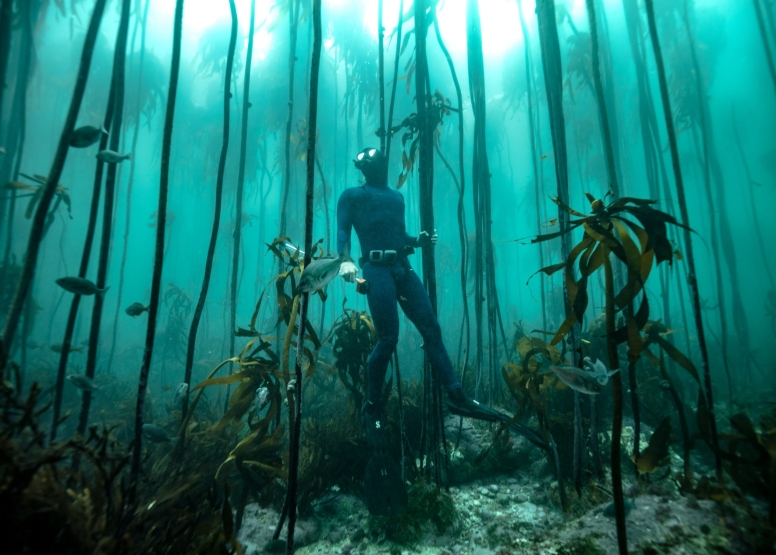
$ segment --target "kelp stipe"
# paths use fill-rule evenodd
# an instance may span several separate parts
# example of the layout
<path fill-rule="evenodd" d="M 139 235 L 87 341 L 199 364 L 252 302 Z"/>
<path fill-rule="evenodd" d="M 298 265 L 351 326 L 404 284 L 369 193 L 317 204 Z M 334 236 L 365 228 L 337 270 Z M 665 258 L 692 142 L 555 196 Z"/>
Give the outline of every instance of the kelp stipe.
<path fill-rule="evenodd" d="M 130 150 L 131 156 L 127 190 L 127 202 L 120 268 L 116 308 L 113 320 L 114 324 L 111 341 L 108 372 L 110 372 L 114 358 L 119 327 L 118 321 L 122 308 L 123 291 L 126 274 L 126 262 L 129 245 L 130 233 L 132 197 L 135 173 L 137 164 L 136 155 L 142 114 L 144 106 L 142 98 L 143 74 L 146 50 L 146 37 L 148 14 L 151 0 L 146 0 L 142 16 L 136 14 L 137 20 L 133 30 L 133 34 L 130 44 L 130 48 L 134 49 L 134 42 L 138 26 L 142 26 L 136 91 L 135 122 Z"/>
<path fill-rule="evenodd" d="M 114 54 L 112 79 L 113 99 L 113 116 L 109 144 L 110 151 L 119 152 L 124 105 L 126 52 L 127 46 L 130 8 L 130 0 L 122 0 L 121 15 Z M 107 275 L 113 223 L 114 198 L 119 164 L 113 163 L 108 165 L 106 176 L 102 228 L 96 284 L 99 289 L 104 289 Z M 92 313 L 86 366 L 84 374 L 92 380 L 96 370 L 98 341 L 102 318 L 104 299 L 103 295 L 95 295 Z M 82 396 L 81 411 L 79 416 L 78 433 L 82 435 L 86 432 L 92 396 L 91 391 L 84 390 Z"/>
<path fill-rule="evenodd" d="M 314 39 L 311 64 L 310 95 L 308 113 L 309 123 L 308 127 L 305 217 L 305 254 L 304 263 L 306 267 L 312 260 L 313 238 L 314 179 L 315 174 L 318 98 L 318 90 L 322 41 L 321 16 L 321 0 L 313 0 L 313 19 Z M 300 449 L 300 439 L 302 428 L 302 411 L 303 389 L 302 360 L 304 349 L 305 332 L 310 296 L 310 292 L 302 292 L 300 322 L 298 329 L 296 348 L 295 377 L 295 413 L 294 426 L 291 432 L 289 452 L 288 508 L 289 518 L 286 545 L 286 554 L 293 554 L 295 525 L 297 516 L 297 496 Z M 311 368 L 315 360 L 311 359 L 308 362 Z"/>
<path fill-rule="evenodd" d="M 233 246 L 231 264 L 230 299 L 230 327 L 228 332 L 230 345 L 229 352 L 230 356 L 235 356 L 235 336 L 238 293 L 238 276 L 242 230 L 243 201 L 244 189 L 247 142 L 248 126 L 248 112 L 251 105 L 250 100 L 250 87 L 252 58 L 255 29 L 255 0 L 251 0 L 251 8 L 249 24 L 249 32 L 243 88 L 243 97 L 239 164 L 238 171 L 235 210 L 235 221 L 233 233 Z"/>
<path fill-rule="evenodd" d="M 0 4 L 0 85 L 0 113 L 2 113 L 3 101 L 5 93 L 5 81 L 11 47 L 11 33 L 13 14 L 13 0 L 3 0 Z M 29 2 L 27 8 L 29 11 Z M 0 132 L 2 128 L 0 125 Z"/>
<path fill-rule="evenodd" d="M 230 117 L 230 109 L 231 95 L 230 91 L 237 31 L 237 16 L 234 0 L 230 0 L 231 28 L 226 64 L 224 72 L 222 145 L 216 179 L 215 198 L 213 221 L 205 264 L 203 279 L 199 297 L 193 316 L 189 333 L 184 376 L 183 382 L 190 386 L 198 330 L 209 288 L 217 239 L 221 218 L 221 210 L 226 159 L 229 145 Z M 182 413 L 185 414 L 187 408 L 188 396 L 184 400 Z"/>
<path fill-rule="evenodd" d="M 430 22 L 426 18 L 427 5 L 425 0 L 415 0 L 414 7 L 416 63 L 415 95 L 418 126 L 418 194 L 420 213 L 420 229 L 432 233 L 435 228 L 433 198 L 434 177 L 433 172 L 433 134 L 436 126 L 428 115 L 432 104 L 432 98 L 430 90 L 426 41 Z M 429 458 L 429 463 L 424 468 L 426 477 L 438 486 L 447 482 L 447 445 L 445 439 L 441 405 L 441 385 L 437 377 L 437 370 L 429 365 L 428 358 L 424 356 L 425 370 L 423 380 L 424 387 L 423 408 L 425 416 L 423 422 L 424 442 L 421 446 L 421 462 L 425 453 Z M 433 246 L 423 248 L 422 257 L 423 283 L 428 293 L 433 312 L 437 315 L 437 280 Z"/>
<path fill-rule="evenodd" d="M 278 237 L 286 236 L 286 217 L 291 175 L 291 157 L 290 148 L 293 118 L 294 98 L 294 70 L 296 62 L 296 52 L 300 4 L 300 0 L 288 0 L 288 7 L 290 42 L 288 66 L 288 77 L 289 81 L 288 94 L 288 107 L 285 132 L 284 157 L 284 169 L 279 217 Z"/>
<path fill-rule="evenodd" d="M 390 153 L 393 133 L 389 132 L 392 128 L 393 117 L 397 85 L 399 77 L 399 63 L 402 51 L 401 47 L 402 43 L 403 17 L 403 8 L 404 0 L 400 0 L 395 54 L 394 69 L 394 76 L 392 82 L 392 87 L 388 115 L 387 126 L 384 130 L 387 134 L 385 145 L 385 152 L 386 158 L 390 160 Z M 347 132 L 347 123 L 346 130 Z"/>
<path fill-rule="evenodd" d="M 142 430 L 147 386 L 152 357 L 157 324 L 164 256 L 165 231 L 166 225 L 173 124 L 176 104 L 180 65 L 183 14 L 184 0 L 176 0 L 173 29 L 172 55 L 169 85 L 166 105 L 161 158 L 160 183 L 157 210 L 157 224 L 155 237 L 154 260 L 144 352 L 139 376 L 136 406 L 134 436 L 129 487 L 129 497 L 134 503 L 137 493 L 137 483 L 140 472 L 142 448 Z M 189 395 L 183 400 L 185 405 Z"/>
<path fill-rule="evenodd" d="M 459 339 L 458 358 L 462 371 L 461 383 L 464 383 L 466 371 L 468 367 L 470 336 L 471 335 L 469 309 L 466 289 L 468 260 L 470 254 L 467 250 L 467 233 L 464 204 L 465 196 L 464 141 L 463 101 L 461 88 L 452 59 L 444 43 L 439 28 L 438 17 L 435 5 L 431 13 L 434 19 L 434 28 L 439 46 L 443 53 L 448 64 L 456 92 L 458 123 L 458 156 L 459 160 L 458 179 L 450 169 L 458 188 L 457 218 L 461 251 L 461 270 L 460 268 L 463 315 Z M 459 423 L 459 436 L 462 423 L 462 418 Z M 441 152 L 437 146 L 437 151 L 441 158 Z M 463 362 L 460 361 L 463 350 Z"/>

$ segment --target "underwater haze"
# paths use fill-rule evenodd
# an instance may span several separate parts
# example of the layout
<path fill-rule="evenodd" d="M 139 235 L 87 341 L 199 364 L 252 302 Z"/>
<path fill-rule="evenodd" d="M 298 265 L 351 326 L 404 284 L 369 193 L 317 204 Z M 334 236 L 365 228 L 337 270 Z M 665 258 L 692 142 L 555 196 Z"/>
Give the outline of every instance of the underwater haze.
<path fill-rule="evenodd" d="M 0 428 L 0 518 L 12 552 L 213 553 L 772 553 L 776 550 L 776 380 L 771 346 L 776 338 L 776 74 L 776 0 L 0 0 Z M 382 209 L 405 219 L 397 256 Z M 348 203 L 356 188 L 373 195 L 351 225 Z M 388 167 L 369 174 L 381 152 Z M 423 290 L 401 284 L 407 271 Z M 399 304 L 397 333 L 389 317 Z"/>

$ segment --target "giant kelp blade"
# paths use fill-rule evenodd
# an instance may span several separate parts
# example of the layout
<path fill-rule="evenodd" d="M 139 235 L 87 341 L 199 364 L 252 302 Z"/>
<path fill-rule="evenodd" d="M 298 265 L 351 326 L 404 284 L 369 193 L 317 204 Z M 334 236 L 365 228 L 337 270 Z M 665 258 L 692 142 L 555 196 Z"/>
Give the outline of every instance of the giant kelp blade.
<path fill-rule="evenodd" d="M 649 318 L 649 305 L 647 296 L 643 294 L 640 306 L 633 317 L 637 329 L 641 330 L 647 322 Z M 616 329 L 614 335 L 614 340 L 617 345 L 627 342 L 629 338 L 627 325 Z"/>
<path fill-rule="evenodd" d="M 527 280 L 526 285 L 533 277 L 539 273 L 543 273 L 549 276 L 553 275 L 553 274 L 562 269 L 566 266 L 566 262 L 560 262 L 562 263 L 553 264 L 540 269 L 530 276 L 528 282 Z"/>
<path fill-rule="evenodd" d="M 671 429 L 670 418 L 666 416 L 650 438 L 648 446 L 634 462 L 635 462 L 639 474 L 650 473 L 665 465 L 669 453 L 668 450 Z"/>
<path fill-rule="evenodd" d="M 259 337 L 259 333 L 256 331 L 254 331 L 237 326 L 237 327 L 234 333 L 235 337 Z"/>
<path fill-rule="evenodd" d="M 265 287 L 260 296 L 258 300 L 251 318 L 250 325 L 250 330 L 255 332 L 255 327 L 258 316 L 263 298 L 266 292 L 267 288 Z"/>
<path fill-rule="evenodd" d="M 761 441 L 750 419 L 744 413 L 739 413 L 730 418 L 731 425 L 744 436 L 744 439 L 748 445 L 758 456 L 758 460 L 752 461 L 755 465 L 767 463 L 771 458 L 769 451 L 761 444 Z M 731 449 L 735 455 L 736 450 L 732 444 Z"/>
<path fill-rule="evenodd" d="M 560 341 L 570 332 L 573 327 L 577 322 L 576 314 L 572 310 L 567 316 L 560 328 L 551 341 L 549 345 L 555 345 Z"/>
<path fill-rule="evenodd" d="M 582 213 L 575 210 L 566 204 L 557 197 L 552 197 L 551 195 L 550 199 L 556 204 L 564 210 L 573 215 L 583 218 L 588 218 L 588 216 Z"/>
<path fill-rule="evenodd" d="M 587 235 L 593 238 L 594 240 L 603 244 L 610 248 L 621 260 L 625 261 L 625 256 L 619 243 L 611 233 L 600 226 L 594 220 L 583 223 L 583 227 Z"/>
<path fill-rule="evenodd" d="M 656 204 L 658 202 L 655 200 L 643 199 L 632 197 L 623 197 L 613 202 L 609 207 L 623 207 L 628 204 L 633 204 L 639 206 L 648 206 L 652 204 Z"/>
<path fill-rule="evenodd" d="M 699 376 L 697 370 L 688 357 L 687 357 L 673 345 L 665 339 L 657 335 L 654 340 L 669 356 L 672 359 L 689 373 L 693 377 L 696 382 L 700 384 Z"/>
<path fill-rule="evenodd" d="M 626 258 L 625 261 L 629 276 L 629 280 L 639 281 L 641 274 L 641 266 L 642 252 L 630 236 L 624 225 L 617 219 L 612 219 L 611 221 L 615 228 L 619 237 Z"/>
<path fill-rule="evenodd" d="M 753 425 L 752 424 L 750 419 L 743 413 L 738 413 L 730 418 L 731 425 L 743 435 L 748 440 L 754 443 L 759 443 L 758 437 Z"/>
<path fill-rule="evenodd" d="M 572 304 L 572 309 L 575 314 L 577 321 L 582 321 L 589 302 L 589 298 L 587 290 L 587 278 L 582 278 L 577 285 L 577 291 Z"/>
<path fill-rule="evenodd" d="M 669 261 L 672 259 L 673 251 L 671 244 L 667 236 L 666 222 L 688 229 L 666 213 L 647 207 L 633 207 L 628 211 L 639 220 L 650 239 L 650 246 L 654 250 L 658 264 L 664 261 Z"/>
<path fill-rule="evenodd" d="M 201 382 L 194 387 L 192 391 L 213 385 L 225 385 L 240 382 L 247 379 L 242 373 L 238 372 L 228 376 L 207 379 Z M 237 362 L 236 358 L 233 362 Z"/>

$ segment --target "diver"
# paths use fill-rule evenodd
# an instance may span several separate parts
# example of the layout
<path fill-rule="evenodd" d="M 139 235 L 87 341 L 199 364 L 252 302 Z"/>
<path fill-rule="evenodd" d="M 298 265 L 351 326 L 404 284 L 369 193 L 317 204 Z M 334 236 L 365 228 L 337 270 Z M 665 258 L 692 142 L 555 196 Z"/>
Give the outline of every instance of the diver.
<path fill-rule="evenodd" d="M 365 484 L 368 509 L 374 514 L 392 514 L 401 511 L 406 504 L 407 495 L 395 464 L 385 452 L 387 443 L 383 419 L 383 386 L 389 362 L 398 342 L 399 324 L 397 303 L 423 337 L 425 353 L 448 393 L 448 407 L 451 413 L 489 421 L 507 421 L 508 417 L 465 396 L 460 382 L 455 375 L 452 363 L 442 341 L 441 329 L 424 286 L 406 258 L 418 248 L 434 247 L 438 239 L 435 232 L 422 231 L 416 238 L 406 233 L 404 214 L 405 208 L 403 195 L 387 185 L 387 158 L 378 148 L 364 148 L 353 162 L 365 177 L 363 186 L 347 188 L 340 196 L 337 207 L 337 247 L 340 255 L 351 252 L 351 230 L 355 229 L 362 248 L 362 256 L 359 260 L 368 289 L 366 295 L 378 340 L 367 361 L 366 394 L 362 414 L 368 444 L 376 451 L 368 466 Z M 339 272 L 347 282 L 355 282 L 359 270 L 353 262 L 347 260 L 340 265 Z"/>

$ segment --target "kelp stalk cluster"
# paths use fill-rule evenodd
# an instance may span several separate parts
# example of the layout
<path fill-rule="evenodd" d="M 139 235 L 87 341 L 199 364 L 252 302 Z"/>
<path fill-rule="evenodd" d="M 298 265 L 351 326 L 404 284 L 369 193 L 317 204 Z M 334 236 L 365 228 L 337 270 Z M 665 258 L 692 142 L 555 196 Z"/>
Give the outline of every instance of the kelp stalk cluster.
<path fill-rule="evenodd" d="M 73 93 L 65 122 L 45 185 L 33 219 L 21 273 L 10 309 L 0 338 L 0 371 L 6 368 L 8 354 L 22 313 L 23 306 L 32 283 L 45 226 L 45 221 L 67 157 L 70 137 L 74 129 L 83 98 L 98 32 L 106 2 L 105 0 L 96 0 L 85 38 Z"/>
<path fill-rule="evenodd" d="M 709 358 L 697 279 L 695 260 L 690 229 L 684 228 L 684 241 L 688 269 L 687 280 L 690 290 L 692 300 L 694 320 L 702 362 L 703 374 L 703 388 L 710 417 L 709 422 L 712 446 L 715 451 L 717 474 L 721 479 L 722 466 L 718 450 L 719 446 L 713 400 L 713 393 L 711 380 Z M 653 0 L 645 0 L 649 30 L 655 58 L 672 163 L 682 221 L 685 225 L 690 226 L 689 217 L 676 135 L 673 119 L 663 56 L 656 27 Z"/>
<path fill-rule="evenodd" d="M 122 0 L 121 14 L 114 53 L 112 83 L 114 94 L 113 118 L 110 135 L 109 148 L 116 153 L 119 149 L 124 109 L 126 51 L 128 39 L 129 18 L 131 7 L 131 0 Z M 106 173 L 102 228 L 96 283 L 99 289 L 105 289 L 112 236 L 114 200 L 119 164 L 109 164 Z M 87 378 L 93 379 L 96 371 L 98 342 L 102 318 L 104 299 L 102 295 L 95 295 L 92 312 L 86 368 L 84 373 Z M 79 416 L 78 433 L 83 435 L 87 428 L 92 392 L 84 389 L 82 396 L 81 411 Z"/>
<path fill-rule="evenodd" d="M 305 216 L 305 252 L 304 263 L 306 267 L 312 261 L 313 243 L 313 224 L 316 134 L 317 129 L 318 89 L 322 40 L 321 19 L 321 0 L 313 0 L 313 20 L 314 38 L 311 65 L 310 90 L 308 117 L 308 132 Z M 302 409 L 303 387 L 302 361 L 304 354 L 304 342 L 310 296 L 309 292 L 302 292 L 301 297 L 301 312 L 298 327 L 295 370 L 295 418 L 291 436 L 289 465 L 288 500 L 289 519 L 285 552 L 289 555 L 293 554 L 294 533 L 297 514 L 297 497 L 300 441 L 302 422 Z M 313 365 L 313 360 L 308 360 L 309 365 Z"/>

